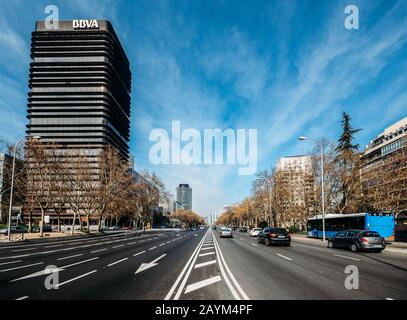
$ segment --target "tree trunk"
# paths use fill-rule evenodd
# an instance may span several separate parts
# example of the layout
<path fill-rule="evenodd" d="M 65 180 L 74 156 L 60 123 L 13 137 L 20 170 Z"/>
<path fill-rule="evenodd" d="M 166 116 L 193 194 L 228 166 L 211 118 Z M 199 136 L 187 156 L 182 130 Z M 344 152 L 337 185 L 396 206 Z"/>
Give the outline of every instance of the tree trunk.
<path fill-rule="evenodd" d="M 29 210 L 29 225 L 28 232 L 31 233 L 32 231 L 32 210 Z"/>
<path fill-rule="evenodd" d="M 45 211 L 42 207 L 41 210 L 41 214 L 40 229 L 40 237 L 43 237 L 43 227 L 44 223 Z"/>
<path fill-rule="evenodd" d="M 73 220 L 71 234 L 72 236 L 74 233 L 75 224 L 76 216 L 76 212 L 74 212 Z"/>

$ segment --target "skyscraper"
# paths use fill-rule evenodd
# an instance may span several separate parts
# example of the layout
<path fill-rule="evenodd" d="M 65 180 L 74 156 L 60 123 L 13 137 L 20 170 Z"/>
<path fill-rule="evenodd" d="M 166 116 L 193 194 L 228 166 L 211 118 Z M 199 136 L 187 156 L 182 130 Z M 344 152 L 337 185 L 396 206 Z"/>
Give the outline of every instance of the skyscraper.
<path fill-rule="evenodd" d="M 27 134 L 31 137 L 40 136 L 43 144 L 51 143 L 55 145 L 62 160 L 66 162 L 78 152 L 86 156 L 89 163 L 97 163 L 96 157 L 105 146 L 113 146 L 118 150 L 123 158 L 129 159 L 131 74 L 129 61 L 110 22 L 105 20 L 71 20 L 69 21 L 59 21 L 58 28 L 52 29 L 43 21 L 37 21 L 35 30 L 32 34 L 30 71 L 29 75 L 28 116 Z M 67 208 L 67 217 L 70 217 L 68 205 Z M 52 219 L 52 207 L 50 213 Z"/>
<path fill-rule="evenodd" d="M 126 159 L 129 155 L 130 107 L 131 74 L 127 57 L 111 24 L 105 20 L 93 20 L 90 24 L 82 23 L 78 20 L 70 21 L 59 21 L 59 29 L 47 29 L 45 21 L 37 21 L 35 30 L 32 34 L 30 71 L 29 78 L 28 118 L 29 122 L 27 132 L 29 136 L 41 136 L 43 142 L 52 142 L 57 144 L 62 148 L 83 148 L 96 150 L 108 144 L 115 146 Z"/>
<path fill-rule="evenodd" d="M 187 184 L 179 184 L 179 186 L 177 188 L 177 201 L 180 205 L 181 203 L 182 208 L 186 210 L 192 210 L 192 188 Z"/>

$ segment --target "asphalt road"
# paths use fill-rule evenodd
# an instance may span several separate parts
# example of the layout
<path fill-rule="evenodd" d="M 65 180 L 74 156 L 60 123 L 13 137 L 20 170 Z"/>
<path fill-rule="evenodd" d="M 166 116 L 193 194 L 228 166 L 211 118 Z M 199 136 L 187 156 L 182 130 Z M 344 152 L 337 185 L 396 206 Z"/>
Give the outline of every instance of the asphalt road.
<path fill-rule="evenodd" d="M 291 247 L 266 247 L 244 233 L 234 232 L 233 239 L 219 239 L 217 231 L 207 229 L 194 232 L 162 231 L 142 234 L 129 232 L 99 236 L 6 245 L 0 246 L 0 299 L 140 299 L 192 300 L 207 299 L 353 299 L 407 299 L 407 256 L 389 253 L 354 253 L 344 250 L 330 249 L 298 240 L 294 240 Z M 347 276 L 344 269 L 349 265 L 357 266 L 359 273 L 359 289 L 346 290 L 344 283 Z M 46 289 L 46 282 L 54 284 L 54 288 Z"/>

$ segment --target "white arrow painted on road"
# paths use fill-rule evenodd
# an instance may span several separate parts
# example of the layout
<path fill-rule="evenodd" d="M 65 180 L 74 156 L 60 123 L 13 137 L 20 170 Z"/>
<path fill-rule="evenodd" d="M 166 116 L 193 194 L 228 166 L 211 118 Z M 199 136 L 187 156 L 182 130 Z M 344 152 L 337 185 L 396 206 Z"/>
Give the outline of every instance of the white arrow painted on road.
<path fill-rule="evenodd" d="M 167 255 L 165 253 L 154 260 L 148 263 L 142 263 L 138 269 L 135 273 L 136 274 L 143 271 L 155 266 L 158 265 L 157 261 L 163 258 L 163 257 Z"/>

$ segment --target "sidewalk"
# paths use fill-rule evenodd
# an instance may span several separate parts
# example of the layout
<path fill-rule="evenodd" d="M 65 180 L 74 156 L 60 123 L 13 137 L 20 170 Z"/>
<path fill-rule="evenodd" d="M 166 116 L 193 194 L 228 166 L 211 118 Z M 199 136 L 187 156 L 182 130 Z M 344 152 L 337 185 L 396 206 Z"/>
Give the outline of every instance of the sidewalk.
<path fill-rule="evenodd" d="M 390 242 L 386 243 L 386 249 L 382 252 L 387 252 L 394 253 L 403 254 L 407 255 L 407 243 L 405 242 Z M 321 247 L 325 247 L 328 245 L 323 243 L 321 239 L 309 238 L 304 234 L 292 234 L 292 239 L 310 243 L 321 246 Z"/>

